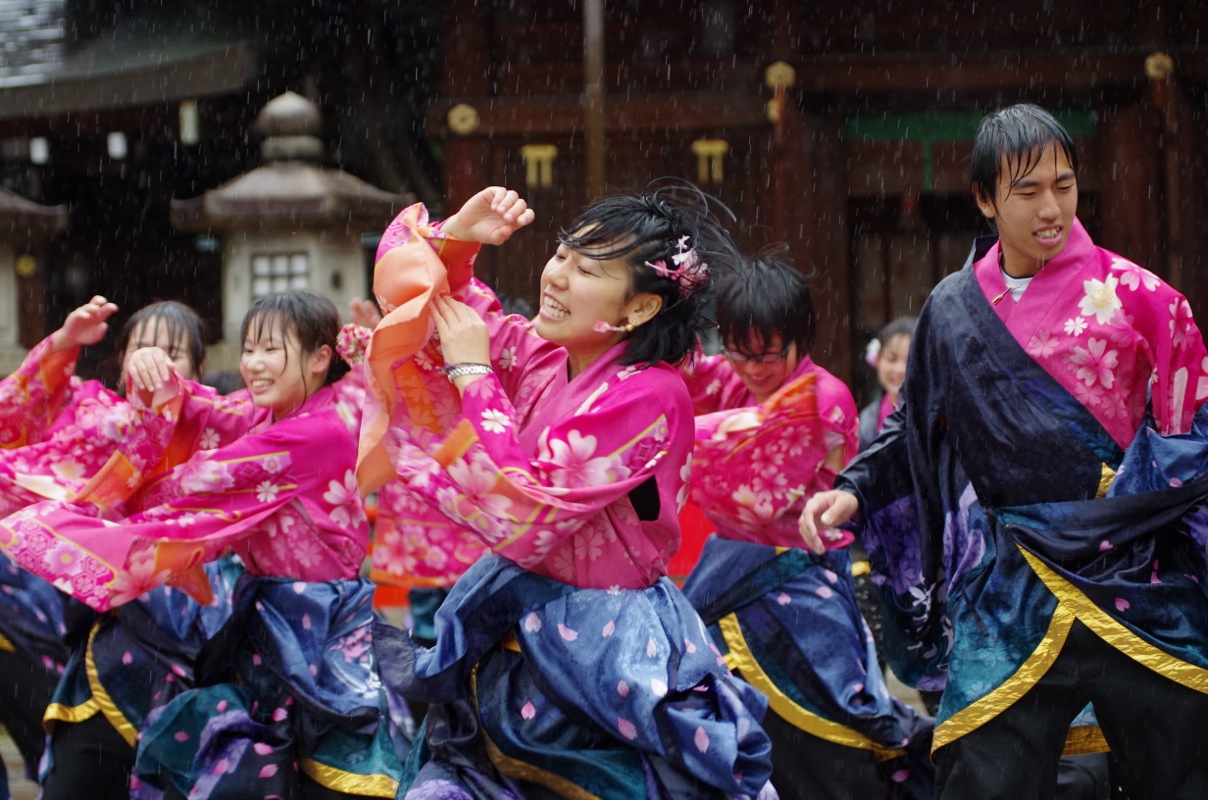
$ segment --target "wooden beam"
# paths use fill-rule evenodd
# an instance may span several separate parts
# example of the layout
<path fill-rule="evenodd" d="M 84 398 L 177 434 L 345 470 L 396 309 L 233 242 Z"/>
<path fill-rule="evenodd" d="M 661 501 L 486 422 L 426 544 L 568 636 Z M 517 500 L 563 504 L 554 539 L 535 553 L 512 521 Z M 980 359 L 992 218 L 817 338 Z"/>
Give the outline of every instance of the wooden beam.
<path fill-rule="evenodd" d="M 608 131 L 720 129 L 730 127 L 768 127 L 769 123 L 764 113 L 764 98 L 762 92 L 714 92 L 646 94 L 625 98 L 609 95 L 604 120 Z M 460 103 L 471 105 L 479 112 L 479 132 L 486 136 L 529 135 L 583 135 L 584 130 L 582 98 L 578 94 L 539 97 L 453 97 L 431 107 L 427 116 L 429 131 L 438 134 L 443 131 L 449 108 Z"/>
<path fill-rule="evenodd" d="M 1149 84 L 1145 72 L 1145 58 L 1153 52 L 1152 48 L 1121 50 L 1096 49 L 1076 50 L 994 51 L 973 53 L 880 55 L 876 56 L 836 55 L 804 56 L 798 62 L 799 89 L 806 92 L 835 93 L 903 93 L 1007 90 L 1023 88 L 1031 90 L 1086 90 L 1113 87 L 1139 88 Z M 1208 52 L 1176 48 L 1170 51 L 1179 71 L 1189 74 L 1208 75 Z"/>

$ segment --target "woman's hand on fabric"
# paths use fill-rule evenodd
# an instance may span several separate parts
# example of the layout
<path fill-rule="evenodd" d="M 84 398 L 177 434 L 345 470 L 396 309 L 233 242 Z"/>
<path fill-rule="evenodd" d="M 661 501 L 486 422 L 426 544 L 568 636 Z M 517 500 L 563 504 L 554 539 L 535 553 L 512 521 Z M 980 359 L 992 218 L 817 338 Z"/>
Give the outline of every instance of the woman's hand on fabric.
<path fill-rule="evenodd" d="M 116 305 L 110 302 L 104 297 L 99 295 L 70 313 L 59 330 L 54 333 L 52 339 L 52 349 L 56 351 L 79 346 L 95 344 L 103 338 L 108 329 L 107 321 L 118 309 Z"/>
<path fill-rule="evenodd" d="M 859 509 L 859 500 L 854 494 L 839 489 L 814 494 L 807 503 L 799 518 L 799 530 L 807 549 L 817 554 L 822 554 L 827 548 L 820 531 L 838 526 L 850 520 Z"/>
<path fill-rule="evenodd" d="M 490 364 L 490 340 L 488 327 L 475 310 L 448 295 L 435 298 L 431 304 L 432 317 L 440 343 L 441 349 L 446 365 L 471 363 Z M 460 390 L 480 375 L 458 377 L 455 382 Z"/>
<path fill-rule="evenodd" d="M 533 222 L 535 214 L 517 192 L 500 186 L 493 186 L 482 190 L 467 201 L 460 210 L 443 223 L 441 230 L 448 235 L 461 240 L 496 245 L 505 243 L 515 231 Z"/>

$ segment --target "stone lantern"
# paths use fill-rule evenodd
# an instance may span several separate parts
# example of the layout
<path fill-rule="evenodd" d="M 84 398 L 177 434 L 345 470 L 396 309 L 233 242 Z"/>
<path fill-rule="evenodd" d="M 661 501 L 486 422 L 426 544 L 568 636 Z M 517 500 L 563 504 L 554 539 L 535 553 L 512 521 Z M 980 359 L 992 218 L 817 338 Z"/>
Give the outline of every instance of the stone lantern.
<path fill-rule="evenodd" d="M 0 186 L 0 375 L 7 375 L 19 366 L 26 352 L 21 339 L 21 328 L 35 328 L 37 324 L 19 324 L 22 320 L 20 309 L 23 301 L 31 308 L 36 308 L 40 301 L 38 297 L 26 297 L 29 291 L 38 292 L 41 285 L 36 279 L 40 268 L 36 254 L 38 247 L 67 227 L 67 214 L 65 206 L 48 206 L 33 202 Z"/>
<path fill-rule="evenodd" d="M 288 91 L 270 101 L 257 117 L 253 130 L 264 139 L 261 146 L 262 166 L 192 199 L 171 201 L 172 225 L 186 232 L 220 235 L 223 243 L 222 280 L 222 341 L 210 349 L 207 360 L 210 369 L 229 370 L 237 368 L 240 349 L 239 332 L 246 311 L 255 300 L 280 291 L 303 288 L 332 299 L 340 313 L 346 317 L 350 299 L 370 296 L 361 236 L 366 232 L 381 232 L 399 210 L 411 201 L 411 197 L 383 191 L 343 171 L 322 167 L 321 116 L 314 102 Z"/>

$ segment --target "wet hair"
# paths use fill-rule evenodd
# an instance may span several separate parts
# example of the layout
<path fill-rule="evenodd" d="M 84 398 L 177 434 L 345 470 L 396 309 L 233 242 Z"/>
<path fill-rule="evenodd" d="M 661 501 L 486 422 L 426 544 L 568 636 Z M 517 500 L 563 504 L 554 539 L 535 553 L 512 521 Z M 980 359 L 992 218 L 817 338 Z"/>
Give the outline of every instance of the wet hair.
<path fill-rule="evenodd" d="M 816 312 L 806 277 L 790 264 L 787 245 L 777 244 L 765 247 L 751 260 L 738 260 L 734 268 L 720 272 L 715 285 L 717 300 L 716 312 L 718 333 L 722 341 L 743 349 L 755 338 L 765 344 L 778 335 L 786 348 L 795 342 L 800 357 L 810 354 L 816 335 Z"/>
<path fill-rule="evenodd" d="M 151 338 L 156 338 L 161 330 L 166 332 L 169 340 L 175 344 L 183 338 L 193 375 L 184 377 L 199 379 L 206 355 L 205 340 L 205 324 L 198 314 L 191 308 L 177 301 L 157 301 L 141 308 L 130 317 L 121 328 L 118 339 L 119 343 L 116 357 L 119 368 L 124 361 L 132 339 L 139 326 L 145 323 Z M 178 353 L 168 352 L 170 358 L 176 357 Z"/>
<path fill-rule="evenodd" d="M 649 267 L 646 262 L 663 262 L 671 268 L 681 240 L 707 265 L 726 257 L 733 244 L 713 211 L 714 206 L 732 218 L 728 209 L 689 182 L 667 181 L 641 194 L 625 194 L 606 197 L 587 207 L 570 225 L 559 232 L 558 241 L 566 247 L 599 260 L 622 259 L 630 275 L 629 298 L 640 293 L 652 293 L 663 299 L 659 314 L 629 334 L 622 364 L 647 366 L 661 362 L 677 364 L 695 349 L 698 333 L 710 325 L 707 315 L 711 280 L 705 279 L 683 293 L 678 282 Z"/>
<path fill-rule="evenodd" d="M 883 326 L 878 334 L 878 339 L 882 347 L 895 337 L 904 335 L 908 337 L 912 337 L 916 323 L 916 318 L 911 316 L 903 316 L 895 319 Z"/>
<path fill-rule="evenodd" d="M 1064 153 L 1076 175 L 1078 168 L 1078 155 L 1076 145 L 1064 126 L 1047 111 L 1033 104 L 1016 104 L 991 113 L 981 120 L 974 142 L 971 158 L 971 179 L 974 190 L 983 199 L 996 206 L 998 185 L 1005 164 L 1009 171 L 1010 187 L 1014 186 L 1034 169 L 1050 144 Z"/>
<path fill-rule="evenodd" d="M 241 330 L 241 341 L 253 340 L 258 341 L 268 334 L 279 324 L 281 336 L 288 337 L 291 333 L 297 338 L 301 352 L 307 354 L 316 352 L 325 344 L 333 351 L 323 386 L 331 384 L 349 371 L 349 366 L 336 352 L 336 342 L 341 326 L 339 315 L 332 301 L 307 291 L 291 291 L 268 296 L 256 301 L 249 309 L 244 318 Z"/>

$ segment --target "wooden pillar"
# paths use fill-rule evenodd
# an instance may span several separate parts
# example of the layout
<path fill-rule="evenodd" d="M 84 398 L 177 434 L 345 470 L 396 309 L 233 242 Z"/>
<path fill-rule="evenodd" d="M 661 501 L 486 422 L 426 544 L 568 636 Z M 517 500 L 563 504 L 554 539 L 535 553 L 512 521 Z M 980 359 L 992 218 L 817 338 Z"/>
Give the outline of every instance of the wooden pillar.
<path fill-rule="evenodd" d="M 606 181 L 606 165 L 605 161 L 606 141 L 604 74 L 604 17 L 603 0 L 585 0 L 583 8 L 584 49 L 584 119 L 587 184 L 586 202 L 590 203 L 602 197 Z"/>
<path fill-rule="evenodd" d="M 490 31 L 492 17 L 489 8 L 474 0 L 450 0 L 445 12 L 443 27 L 444 66 L 441 83 L 442 94 L 447 97 L 485 98 L 495 95 L 495 70 Z M 491 174 L 490 143 L 479 131 L 477 123 L 467 109 L 458 109 L 459 118 L 445 121 L 446 196 L 449 212 L 454 211 L 476 192 L 497 178 Z"/>
<path fill-rule="evenodd" d="M 1153 112 L 1136 96 L 1126 96 L 1102 109 L 1098 146 L 1099 151 L 1097 184 L 1101 187 L 1099 201 L 1101 225 L 1096 243 L 1122 255 L 1166 277 L 1161 245 L 1162 190 L 1158 178 L 1160 171 L 1157 153 Z"/>
<path fill-rule="evenodd" d="M 785 227 L 775 233 L 789 245 L 795 264 L 809 277 L 817 314 L 817 337 L 811 356 L 822 366 L 850 385 L 853 378 L 851 327 L 852 289 L 848 223 L 846 219 L 847 181 L 838 124 L 829 118 L 800 112 L 796 103 L 790 103 L 786 119 L 783 173 L 786 189 Z"/>
<path fill-rule="evenodd" d="M 1183 172 L 1181 165 L 1192 163 L 1181 133 L 1180 116 L 1182 107 L 1181 94 L 1172 60 L 1166 53 L 1158 52 L 1146 58 L 1146 73 L 1150 80 L 1150 92 L 1151 100 L 1159 118 L 1159 145 L 1164 191 L 1165 230 L 1164 235 L 1166 280 L 1178 289 L 1183 283 L 1183 256 L 1186 250 L 1182 224 Z"/>

